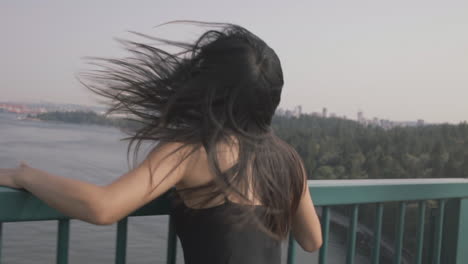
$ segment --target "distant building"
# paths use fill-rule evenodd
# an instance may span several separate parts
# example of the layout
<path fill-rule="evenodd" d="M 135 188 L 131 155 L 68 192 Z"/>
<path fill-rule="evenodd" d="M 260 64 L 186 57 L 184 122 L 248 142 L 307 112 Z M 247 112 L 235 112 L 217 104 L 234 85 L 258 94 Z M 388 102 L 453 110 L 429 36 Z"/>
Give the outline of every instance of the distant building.
<path fill-rule="evenodd" d="M 280 116 L 284 116 L 285 115 L 285 111 L 281 108 L 277 108 L 275 112 L 276 115 Z"/>
<path fill-rule="evenodd" d="M 299 117 L 302 113 L 302 106 L 300 105 L 298 106 L 297 106 L 292 110 L 291 115 L 295 117 Z"/>
<path fill-rule="evenodd" d="M 357 116 L 357 121 L 360 123 L 365 123 L 365 119 L 362 111 L 358 111 Z"/>
<path fill-rule="evenodd" d="M 327 116 L 327 109 L 325 106 L 322 110 L 322 117 L 326 118 Z"/>

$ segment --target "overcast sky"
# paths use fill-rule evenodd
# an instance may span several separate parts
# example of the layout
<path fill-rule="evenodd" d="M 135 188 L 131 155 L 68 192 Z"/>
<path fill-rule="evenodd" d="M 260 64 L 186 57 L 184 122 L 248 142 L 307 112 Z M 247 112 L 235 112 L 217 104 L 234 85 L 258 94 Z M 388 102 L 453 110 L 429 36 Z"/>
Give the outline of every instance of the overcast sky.
<path fill-rule="evenodd" d="M 322 107 L 327 107 L 328 111 L 354 119 L 358 110 L 362 110 L 366 118 L 378 117 L 401 121 L 423 119 L 427 122 L 457 122 L 468 119 L 468 1 L 395 0 L 379 1 L 344 0 L 340 1 L 254 1 L 250 0 L 212 1 L 110 1 L 0 1 L 0 101 L 46 101 L 96 105 L 96 97 L 79 85 L 75 77 L 80 71 L 89 69 L 82 58 L 86 56 L 118 57 L 126 55 L 113 38 L 135 38 L 126 31 L 132 30 L 153 35 L 191 40 L 198 33 L 190 28 L 173 26 L 162 29 L 153 27 L 169 20 L 186 19 L 234 23 L 244 26 L 265 40 L 279 54 L 286 79 L 280 107 L 287 108 L 302 105 L 304 112 L 321 111 Z"/>

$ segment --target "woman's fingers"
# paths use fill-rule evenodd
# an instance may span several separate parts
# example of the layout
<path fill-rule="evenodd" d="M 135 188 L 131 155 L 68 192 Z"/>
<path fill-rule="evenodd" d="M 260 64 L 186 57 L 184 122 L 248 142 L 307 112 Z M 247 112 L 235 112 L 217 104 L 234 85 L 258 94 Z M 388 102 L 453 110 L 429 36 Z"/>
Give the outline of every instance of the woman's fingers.
<path fill-rule="evenodd" d="M 0 175 L 11 174 L 12 174 L 14 170 L 15 170 L 17 169 L 5 168 L 0 168 Z"/>
<path fill-rule="evenodd" d="M 4 186 L 14 188 L 22 188 L 16 184 L 14 178 L 17 177 L 20 172 L 20 169 L 16 168 L 12 169 L 10 168 L 0 168 L 0 186 Z"/>
<path fill-rule="evenodd" d="M 20 167 L 28 167 L 28 166 L 25 161 L 21 160 L 23 161 L 20 161 Z"/>

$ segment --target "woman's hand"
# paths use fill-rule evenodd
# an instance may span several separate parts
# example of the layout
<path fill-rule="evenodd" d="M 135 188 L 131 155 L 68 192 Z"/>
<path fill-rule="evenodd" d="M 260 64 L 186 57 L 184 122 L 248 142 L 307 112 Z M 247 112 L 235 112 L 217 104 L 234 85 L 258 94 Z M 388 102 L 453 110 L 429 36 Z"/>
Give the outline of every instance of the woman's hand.
<path fill-rule="evenodd" d="M 27 170 L 31 167 L 27 166 L 22 160 L 17 168 L 0 168 L 0 186 L 5 186 L 7 187 L 20 189 L 23 188 L 19 183 L 19 179 L 26 174 Z"/>

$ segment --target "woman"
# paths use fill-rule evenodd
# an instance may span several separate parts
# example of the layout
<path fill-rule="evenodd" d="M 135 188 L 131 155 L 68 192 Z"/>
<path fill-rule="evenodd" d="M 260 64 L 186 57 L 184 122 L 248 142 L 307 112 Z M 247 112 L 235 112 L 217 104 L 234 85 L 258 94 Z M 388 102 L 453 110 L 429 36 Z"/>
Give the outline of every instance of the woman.
<path fill-rule="evenodd" d="M 315 251 L 321 246 L 321 229 L 307 185 L 307 178 L 301 159 L 295 150 L 275 135 L 271 128 L 272 117 L 280 101 L 283 79 L 280 62 L 275 52 L 262 40 L 244 28 L 233 24 L 197 23 L 214 27 L 201 35 L 195 43 L 185 43 L 144 36 L 180 51 L 170 53 L 158 47 L 129 41 L 122 41 L 133 56 L 125 59 L 98 59 L 102 68 L 84 76 L 86 87 L 110 100 L 109 112 L 129 114 L 138 124 L 130 138 L 127 155 L 135 144 L 134 162 L 141 142 L 148 141 L 156 144 L 140 164 L 107 186 L 100 186 L 51 174 L 21 163 L 17 169 L 0 169 L 0 185 L 25 189 L 52 207 L 73 218 L 100 225 L 111 225 L 166 192 L 172 190 L 174 205 L 172 212 L 176 226 L 176 232 L 182 243 L 186 263 L 270 263 L 280 263 L 280 243 L 291 232 L 304 251 Z"/>

